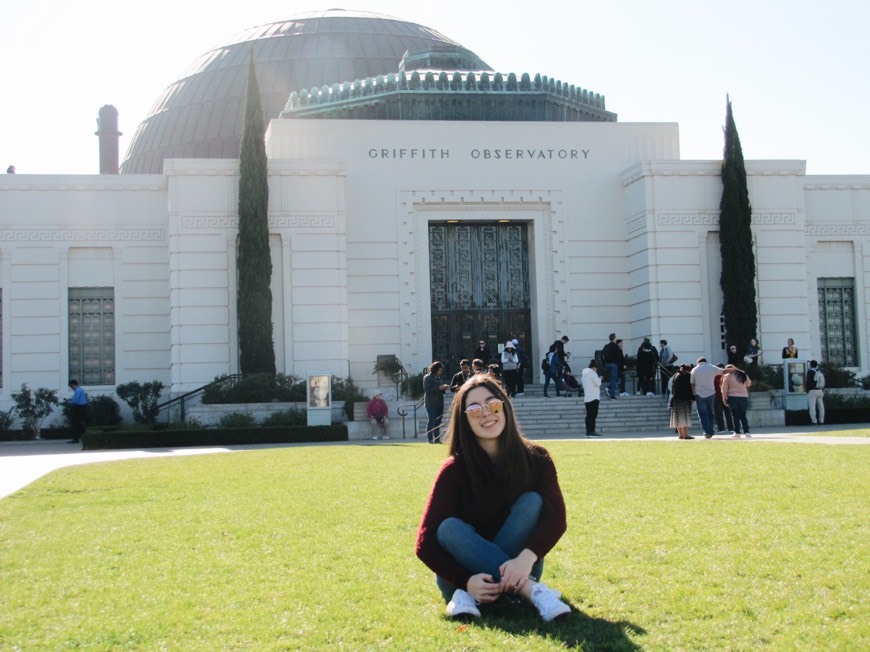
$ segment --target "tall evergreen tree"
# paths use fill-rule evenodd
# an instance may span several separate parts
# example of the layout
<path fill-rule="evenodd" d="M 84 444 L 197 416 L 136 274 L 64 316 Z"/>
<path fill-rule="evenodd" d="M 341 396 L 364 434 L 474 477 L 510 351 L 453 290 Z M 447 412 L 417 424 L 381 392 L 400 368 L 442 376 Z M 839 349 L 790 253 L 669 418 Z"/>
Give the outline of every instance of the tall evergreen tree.
<path fill-rule="evenodd" d="M 255 70 L 253 52 L 251 50 L 247 83 L 247 93 L 240 154 L 239 203 L 239 231 L 237 243 L 237 262 L 238 284 L 237 299 L 240 370 L 243 374 L 258 373 L 276 373 L 273 339 L 271 279 L 272 267 L 270 253 L 267 215 L 268 199 L 267 159 L 265 151 L 265 123 L 260 92 Z"/>
<path fill-rule="evenodd" d="M 751 338 L 756 337 L 757 323 L 757 314 L 755 284 L 755 260 L 752 246 L 751 211 L 745 167 L 741 144 L 733 116 L 730 97 L 726 97 L 727 102 L 724 152 L 721 173 L 723 191 L 720 203 L 720 249 L 722 264 L 720 283 L 723 293 L 723 311 L 727 343 L 737 345 L 739 352 L 743 352 Z"/>

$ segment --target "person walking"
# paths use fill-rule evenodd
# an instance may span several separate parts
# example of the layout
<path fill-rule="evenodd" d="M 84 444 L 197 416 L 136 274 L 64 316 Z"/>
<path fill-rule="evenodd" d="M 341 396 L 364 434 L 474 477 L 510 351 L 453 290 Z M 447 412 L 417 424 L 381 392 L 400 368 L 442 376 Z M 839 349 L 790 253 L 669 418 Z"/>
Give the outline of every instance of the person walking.
<path fill-rule="evenodd" d="M 544 397 L 550 398 L 548 392 L 550 381 L 554 381 L 556 397 L 560 397 L 563 387 L 561 379 L 562 369 L 555 342 L 550 348 L 547 358 L 547 367 L 545 371 Z"/>
<path fill-rule="evenodd" d="M 662 394 L 666 395 L 670 384 L 670 380 L 676 371 L 675 363 L 679 357 L 673 352 L 666 339 L 660 339 L 659 362 L 662 369 L 661 388 Z"/>
<path fill-rule="evenodd" d="M 541 583 L 544 561 L 566 530 L 566 510 L 554 463 L 546 449 L 526 439 L 520 431 L 510 402 L 500 386 L 484 376 L 476 376 L 461 387 L 453 402 L 446 438 L 449 445 L 449 456 L 438 473 L 428 498 L 418 530 L 415 551 L 418 558 L 435 574 L 435 582 L 447 605 L 447 614 L 453 618 L 475 618 L 481 616 L 481 609 L 504 597 L 519 597 L 531 603 L 545 622 L 570 614 L 571 607 L 560 600 L 561 594 Z"/>
<path fill-rule="evenodd" d="M 818 362 L 814 360 L 809 361 L 809 368 L 806 379 L 808 409 L 811 423 L 814 424 L 824 424 L 825 420 L 824 390 L 825 384 L 825 378 L 823 373 L 818 367 Z"/>
<path fill-rule="evenodd" d="M 444 369 L 443 364 L 439 361 L 434 361 L 429 367 L 427 372 L 423 379 L 424 403 L 428 415 L 427 430 L 427 439 L 429 443 L 437 443 L 441 442 L 440 431 L 444 408 L 444 393 L 450 387 L 441 379 Z"/>
<path fill-rule="evenodd" d="M 86 429 L 89 418 L 89 403 L 87 395 L 76 379 L 70 379 L 68 385 L 73 392 L 72 396 L 69 400 L 69 417 L 70 425 L 73 436 L 69 443 L 79 443 Z"/>
<path fill-rule="evenodd" d="M 584 394 L 584 402 L 586 413 L 585 420 L 586 436 L 589 437 L 601 436 L 596 430 L 596 421 L 600 404 L 600 390 L 602 379 L 598 372 L 596 359 L 592 359 L 586 369 L 584 369 L 581 375 L 581 383 Z"/>
<path fill-rule="evenodd" d="M 693 368 L 691 372 L 692 390 L 695 396 L 695 402 L 704 435 L 708 439 L 713 436 L 714 430 L 715 392 L 714 378 L 724 370 L 709 363 L 704 356 L 697 359 L 697 366 Z"/>
<path fill-rule="evenodd" d="M 620 369 L 624 364 L 624 355 L 622 349 L 617 343 L 617 338 L 615 333 L 609 334 L 609 340 L 602 350 L 602 357 L 609 375 L 608 394 L 611 399 L 616 399 L 617 395 Z"/>
<path fill-rule="evenodd" d="M 753 383 L 747 374 L 733 365 L 727 365 L 722 379 L 722 395 L 724 403 L 730 410 L 732 415 L 734 430 L 733 438 L 738 440 L 741 436 L 741 431 L 746 438 L 752 438 L 749 432 L 748 415 L 749 394 L 748 389 Z"/>
<path fill-rule="evenodd" d="M 678 368 L 671 381 L 670 418 L 670 427 L 677 431 L 680 439 L 695 439 L 687 432 L 691 426 L 692 414 L 692 403 L 696 399 L 692 389 L 691 372 L 691 366 L 683 364 Z"/>

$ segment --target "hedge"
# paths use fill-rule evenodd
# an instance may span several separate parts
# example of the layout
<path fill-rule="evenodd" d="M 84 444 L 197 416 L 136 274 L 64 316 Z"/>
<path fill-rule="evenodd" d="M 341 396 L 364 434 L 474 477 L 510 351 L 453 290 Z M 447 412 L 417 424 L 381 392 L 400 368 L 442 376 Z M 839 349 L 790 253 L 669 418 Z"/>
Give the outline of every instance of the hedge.
<path fill-rule="evenodd" d="M 105 431 L 89 430 L 82 437 L 82 450 L 120 449 L 133 448 L 165 448 L 288 443 L 311 443 L 341 441 L 348 441 L 347 427 L 343 424 L 334 424 L 327 426 L 272 427 L 260 427 L 225 429 L 194 429 L 139 431 Z"/>

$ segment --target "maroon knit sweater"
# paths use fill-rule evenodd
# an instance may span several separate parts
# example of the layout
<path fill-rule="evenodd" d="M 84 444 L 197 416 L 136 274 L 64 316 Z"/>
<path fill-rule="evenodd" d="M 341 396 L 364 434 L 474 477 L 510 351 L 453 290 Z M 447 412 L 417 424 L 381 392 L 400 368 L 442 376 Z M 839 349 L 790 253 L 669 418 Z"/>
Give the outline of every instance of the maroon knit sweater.
<path fill-rule="evenodd" d="M 447 517 L 457 517 L 472 525 L 480 535 L 489 540 L 495 537 L 509 514 L 512 504 L 506 496 L 497 477 L 485 485 L 479 494 L 473 494 L 466 464 L 462 458 L 449 457 L 442 466 L 431 490 L 418 531 L 415 553 L 433 572 L 457 587 L 464 589 L 473 573 L 462 566 L 444 550 L 437 540 L 437 529 Z M 527 490 L 538 492 L 544 500 L 538 527 L 525 545 L 541 559 L 553 548 L 566 530 L 566 517 L 564 500 L 559 485 L 555 466 L 546 451 L 539 449 L 540 453 L 532 456 L 534 471 L 533 485 Z"/>

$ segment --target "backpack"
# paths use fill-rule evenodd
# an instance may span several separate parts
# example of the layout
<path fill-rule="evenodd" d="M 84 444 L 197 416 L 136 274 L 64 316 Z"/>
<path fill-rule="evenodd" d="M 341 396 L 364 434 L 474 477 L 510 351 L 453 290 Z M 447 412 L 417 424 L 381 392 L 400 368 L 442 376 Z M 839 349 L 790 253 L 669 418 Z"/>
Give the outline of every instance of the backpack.
<path fill-rule="evenodd" d="M 541 363 L 541 370 L 545 372 L 548 372 L 550 367 L 549 362 L 549 356 L 545 356 Z"/>
<path fill-rule="evenodd" d="M 814 384 L 814 389 L 823 389 L 825 386 L 825 378 L 823 374 L 820 370 L 816 369 L 815 371 Z"/>

